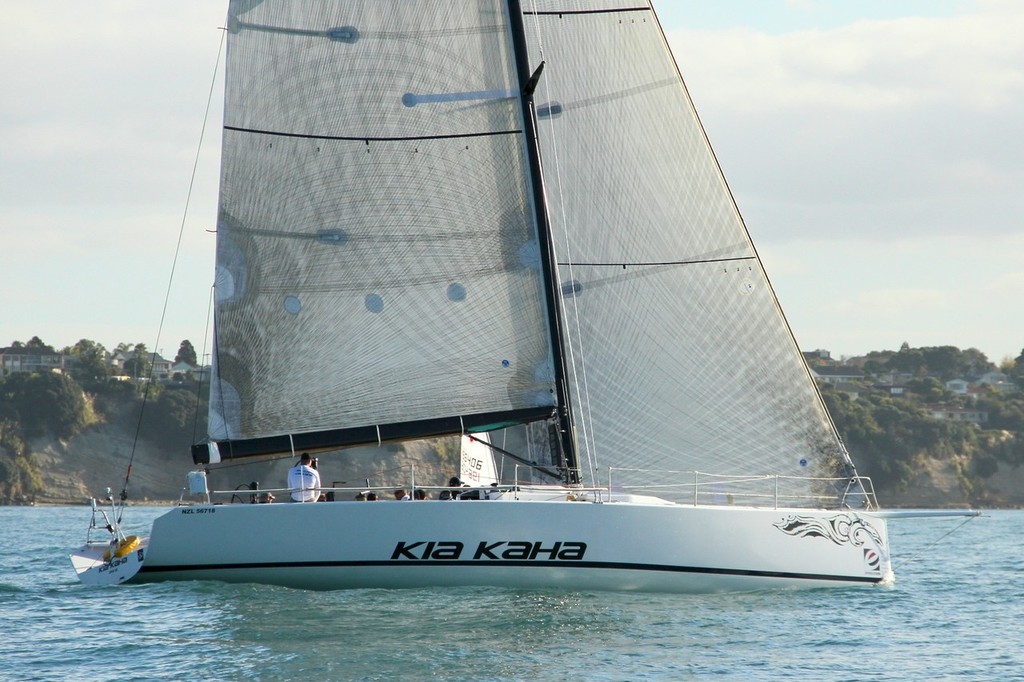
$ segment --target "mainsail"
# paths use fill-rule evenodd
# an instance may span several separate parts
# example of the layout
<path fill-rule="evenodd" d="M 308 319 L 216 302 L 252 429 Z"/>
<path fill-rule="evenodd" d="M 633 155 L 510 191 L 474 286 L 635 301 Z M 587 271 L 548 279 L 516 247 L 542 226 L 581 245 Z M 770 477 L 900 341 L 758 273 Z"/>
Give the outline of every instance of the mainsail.
<path fill-rule="evenodd" d="M 613 467 L 750 475 L 758 472 L 802 477 L 843 475 L 848 459 L 811 380 L 695 112 L 651 5 L 633 0 L 533 0 L 524 11 L 533 64 L 547 64 L 536 97 L 540 141 L 573 366 L 572 394 L 579 438 L 600 476 Z M 810 501 L 815 483 L 794 492 Z M 630 482 L 631 474 L 622 471 L 616 482 Z"/>
<path fill-rule="evenodd" d="M 221 457 L 449 433 L 549 418 L 556 404 L 551 320 L 541 276 L 541 256 L 530 181 L 519 86 L 505 1 L 471 0 L 439 6 L 395 0 L 309 1 L 233 0 L 230 5 L 222 174 L 217 246 L 215 373 L 210 399 L 210 437 L 219 440 Z"/>

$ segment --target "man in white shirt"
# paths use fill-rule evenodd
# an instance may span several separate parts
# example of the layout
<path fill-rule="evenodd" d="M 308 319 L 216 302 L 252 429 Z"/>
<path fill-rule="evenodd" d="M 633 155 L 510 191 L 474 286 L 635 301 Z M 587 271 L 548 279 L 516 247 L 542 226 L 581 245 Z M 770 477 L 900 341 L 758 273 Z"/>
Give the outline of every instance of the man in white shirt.
<path fill-rule="evenodd" d="M 288 470 L 288 486 L 291 490 L 291 497 L 294 502 L 316 502 L 320 495 L 321 479 L 313 461 L 308 453 L 303 453 L 299 463 Z"/>

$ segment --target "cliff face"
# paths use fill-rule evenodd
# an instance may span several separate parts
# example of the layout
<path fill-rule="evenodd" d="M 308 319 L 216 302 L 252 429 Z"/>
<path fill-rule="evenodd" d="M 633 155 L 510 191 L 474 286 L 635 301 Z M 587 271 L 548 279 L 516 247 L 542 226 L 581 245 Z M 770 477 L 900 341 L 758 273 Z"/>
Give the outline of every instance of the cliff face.
<path fill-rule="evenodd" d="M 36 498 L 36 502 L 54 504 L 84 504 L 92 497 L 104 498 L 108 487 L 116 497 L 123 487 L 128 466 L 132 461 L 132 468 L 128 491 L 132 501 L 140 502 L 174 500 L 179 498 L 188 462 L 186 453 L 182 453 L 181 462 L 171 462 L 152 445 L 142 441 L 137 445 L 132 459 L 132 434 L 114 424 L 101 424 L 89 428 L 68 441 L 61 441 L 50 438 L 35 439 L 30 445 L 44 482 L 44 489 Z"/>
<path fill-rule="evenodd" d="M 1013 466 L 1001 461 L 995 473 L 983 479 L 970 472 L 971 457 L 965 454 L 947 458 L 921 456 L 917 457 L 917 473 L 913 480 L 904 490 L 877 490 L 877 497 L 882 508 L 964 508 L 968 507 L 987 508 L 1024 508 L 1024 466 Z"/>
<path fill-rule="evenodd" d="M 132 459 L 132 440 L 135 433 L 122 426 L 107 423 L 92 426 L 66 442 L 47 437 L 32 441 L 30 446 L 44 483 L 44 490 L 34 498 L 39 504 L 86 504 L 91 497 L 104 498 L 108 487 L 116 498 L 124 486 L 126 472 L 131 459 L 131 474 L 127 488 L 129 503 L 174 502 L 181 497 L 187 471 L 195 468 L 187 451 L 169 455 L 148 442 L 139 440 Z M 414 483 L 423 486 L 442 486 L 455 473 L 431 445 L 411 442 L 403 447 L 359 448 L 320 456 L 319 468 L 324 486 L 364 488 L 368 486 L 409 487 Z M 284 487 L 288 468 L 294 464 L 295 458 L 289 456 L 276 460 L 240 465 L 232 463 L 211 469 L 208 480 L 211 490 L 231 491 L 246 489 L 255 481 L 263 490 Z"/>
<path fill-rule="evenodd" d="M 975 506 L 993 508 L 1024 508 L 1024 466 L 1014 466 L 1001 462 L 994 474 L 975 485 L 972 496 Z"/>

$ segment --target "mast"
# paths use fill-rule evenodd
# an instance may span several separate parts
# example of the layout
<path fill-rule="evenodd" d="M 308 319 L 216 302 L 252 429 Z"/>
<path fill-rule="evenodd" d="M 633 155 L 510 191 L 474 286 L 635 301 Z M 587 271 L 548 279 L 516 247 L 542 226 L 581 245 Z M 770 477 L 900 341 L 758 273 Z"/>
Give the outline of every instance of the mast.
<path fill-rule="evenodd" d="M 561 437 L 562 465 L 567 483 L 579 483 L 579 461 L 567 381 L 568 373 L 563 350 L 563 329 L 557 276 L 540 153 L 538 144 L 533 92 L 543 68 L 543 62 L 531 74 L 525 25 L 520 0 L 508 0 L 509 23 L 521 95 L 520 100 L 529 167 L 530 184 L 541 246 L 540 250 L 549 320 L 555 376 L 557 407 L 556 416 Z"/>

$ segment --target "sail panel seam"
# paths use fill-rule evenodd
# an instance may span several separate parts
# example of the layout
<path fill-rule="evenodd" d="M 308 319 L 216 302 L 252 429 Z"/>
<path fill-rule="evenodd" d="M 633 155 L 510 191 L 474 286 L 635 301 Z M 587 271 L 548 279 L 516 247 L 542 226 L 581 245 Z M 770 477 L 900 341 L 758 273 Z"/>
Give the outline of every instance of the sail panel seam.
<path fill-rule="evenodd" d="M 336 141 L 373 142 L 391 142 L 460 139 L 491 137 L 522 134 L 522 130 L 512 130 L 436 135 L 408 136 L 388 136 L 384 137 L 364 136 L 338 136 L 265 130 L 225 125 L 224 129 L 236 132 L 292 138 Z"/>
<path fill-rule="evenodd" d="M 621 262 L 559 262 L 558 265 L 563 266 L 581 267 L 585 266 L 594 267 L 620 267 L 624 268 L 628 266 L 639 267 L 649 267 L 679 265 L 690 265 L 716 263 L 748 261 L 757 259 L 753 256 L 711 259 L 667 261 Z"/>
<path fill-rule="evenodd" d="M 614 8 L 583 10 L 524 10 L 523 15 L 542 16 L 585 15 L 623 13 L 642 12 L 651 12 L 651 7 L 630 7 L 628 8 Z"/>

